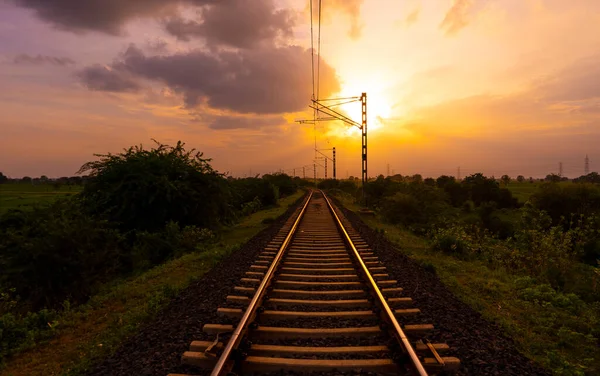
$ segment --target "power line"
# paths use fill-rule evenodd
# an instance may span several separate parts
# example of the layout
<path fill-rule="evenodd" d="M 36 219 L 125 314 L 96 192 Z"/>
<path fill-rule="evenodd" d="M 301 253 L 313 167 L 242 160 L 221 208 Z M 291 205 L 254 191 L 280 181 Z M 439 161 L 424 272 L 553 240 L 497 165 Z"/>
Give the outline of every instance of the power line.
<path fill-rule="evenodd" d="M 321 14 L 322 2 L 323 1 L 319 0 L 318 19 L 318 50 L 317 71 L 317 93 L 316 98 L 318 101 L 319 97 L 320 77 L 320 72 L 321 50 Z"/>

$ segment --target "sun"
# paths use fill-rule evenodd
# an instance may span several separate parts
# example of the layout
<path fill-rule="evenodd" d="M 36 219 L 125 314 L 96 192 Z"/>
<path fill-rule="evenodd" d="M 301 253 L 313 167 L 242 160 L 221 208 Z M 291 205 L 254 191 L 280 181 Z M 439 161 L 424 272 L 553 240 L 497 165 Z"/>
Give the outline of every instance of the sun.
<path fill-rule="evenodd" d="M 391 102 L 385 94 L 385 85 L 364 79 L 353 84 L 347 83 L 343 84 L 340 92 L 338 96 L 343 98 L 360 96 L 363 91 L 367 94 L 367 130 L 371 131 L 379 129 L 384 126 L 384 119 L 391 117 L 392 107 Z M 361 103 L 358 101 L 345 104 L 339 106 L 339 110 L 354 121 L 360 123 L 362 115 Z M 339 132 L 345 135 L 359 134 L 360 130 L 356 127 L 352 127 L 348 125 L 344 125 L 339 128 Z"/>

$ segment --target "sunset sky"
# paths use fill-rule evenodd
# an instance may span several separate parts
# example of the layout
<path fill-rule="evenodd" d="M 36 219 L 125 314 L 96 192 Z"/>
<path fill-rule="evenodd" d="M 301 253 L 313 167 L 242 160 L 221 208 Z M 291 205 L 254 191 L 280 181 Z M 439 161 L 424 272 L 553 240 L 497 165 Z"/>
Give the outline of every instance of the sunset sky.
<path fill-rule="evenodd" d="M 115 152 L 134 144 L 152 145 L 152 138 L 168 144 L 180 140 L 212 157 L 214 168 L 238 176 L 298 168 L 313 164 L 314 126 L 294 122 L 312 116 L 308 106 L 312 97 L 309 0 L 0 0 L 0 171 L 11 177 L 47 175 L 51 177 L 70 176 L 96 153 Z M 557 171 L 561 161 L 568 177 L 583 175 L 586 153 L 595 172 L 600 166 L 600 0 L 322 0 L 319 97 L 368 95 L 369 131 L 369 176 L 386 173 L 388 162 L 393 172 L 428 176 L 455 175 L 460 165 L 462 176 L 479 171 L 488 175 L 541 176 Z M 338 177 L 360 176 L 360 134 L 338 121 L 317 125 L 317 147 L 325 149 L 335 146 L 338 152 Z M 360 121 L 360 104 L 343 106 L 345 113 Z M 318 0 L 313 0 L 316 18 Z"/>

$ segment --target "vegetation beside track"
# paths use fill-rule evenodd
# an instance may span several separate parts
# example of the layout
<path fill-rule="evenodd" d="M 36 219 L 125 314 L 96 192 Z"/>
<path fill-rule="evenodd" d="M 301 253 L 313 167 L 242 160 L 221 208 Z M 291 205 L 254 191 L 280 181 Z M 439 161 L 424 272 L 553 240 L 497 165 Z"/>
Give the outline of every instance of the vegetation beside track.
<path fill-rule="evenodd" d="M 155 267 L 136 276 L 114 282 L 105 286 L 85 304 L 73 309 L 68 307 L 62 312 L 52 318 L 52 339 L 38 344 L 10 360 L 0 375 L 4 376 L 47 375 L 76 375 L 81 373 L 95 360 L 111 352 L 126 338 L 147 322 L 179 292 L 208 271 L 211 267 L 244 244 L 253 236 L 265 228 L 276 218 L 281 215 L 303 195 L 303 190 L 279 200 L 278 205 L 254 213 L 232 226 L 221 231 L 217 240 L 201 246 L 195 251 Z"/>
<path fill-rule="evenodd" d="M 499 324 L 516 343 L 521 352 L 558 375 L 590 375 L 599 373 L 600 355 L 598 344 L 600 336 L 600 271 L 596 265 L 599 232 L 597 218 L 600 211 L 600 188 L 594 185 L 563 182 L 539 184 L 527 204 L 511 204 L 511 200 L 493 192 L 495 183 L 479 178 L 480 187 L 474 191 L 479 195 L 486 192 L 481 186 L 488 187 L 490 195 L 478 204 L 472 202 L 473 192 L 467 184 L 453 187 L 445 192 L 434 184 L 429 186 L 422 182 L 398 183 L 378 179 L 367 186 L 375 216 L 360 214 L 357 202 L 362 192 L 340 181 L 332 191 L 348 208 L 357 212 L 367 224 L 428 270 L 436 274 L 456 295 L 490 320 Z M 452 194 L 465 199 L 457 206 L 453 205 Z"/>
<path fill-rule="evenodd" d="M 0 215 L 0 336 L 0 367 L 11 357 L 54 336 L 64 322 L 63 316 L 82 304 L 90 304 L 92 297 L 96 296 L 117 280 L 127 279 L 169 261 L 189 254 L 209 252 L 204 257 L 210 258 L 210 249 L 220 243 L 231 227 L 258 211 L 276 206 L 280 198 L 293 196 L 305 181 L 282 174 L 240 179 L 229 177 L 212 169 L 210 161 L 194 150 L 186 150 L 182 142 L 173 147 L 157 143 L 154 148 L 132 147 L 119 154 L 97 155 L 98 159 L 84 165 L 80 171 L 88 173 L 81 192 L 66 199 L 59 199 L 47 204 L 7 211 Z M 51 183 L 46 177 L 37 179 L 33 187 L 38 190 Z M 15 188 L 5 177 L 0 182 L 3 189 Z M 245 234 L 242 226 L 237 237 Z M 255 229 L 251 227 L 245 230 L 253 234 Z"/>

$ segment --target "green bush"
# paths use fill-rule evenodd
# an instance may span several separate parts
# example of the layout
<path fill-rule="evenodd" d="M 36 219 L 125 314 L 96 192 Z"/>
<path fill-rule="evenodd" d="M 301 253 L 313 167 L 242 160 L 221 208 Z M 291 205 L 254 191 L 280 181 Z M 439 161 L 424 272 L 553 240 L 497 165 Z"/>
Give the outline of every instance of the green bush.
<path fill-rule="evenodd" d="M 200 229 L 194 226 L 188 226 L 181 228 L 176 222 L 169 222 L 161 232 L 152 232 L 142 231 L 136 232 L 136 239 L 131 252 L 131 265 L 134 270 L 144 270 L 161 263 L 170 258 L 194 251 L 200 243 L 215 237 L 209 229 Z"/>
<path fill-rule="evenodd" d="M 88 172 L 90 177 L 81 195 L 91 213 L 106 215 L 109 220 L 120 224 L 121 229 L 126 231 L 133 230 L 155 231 L 162 229 L 171 220 L 184 226 L 194 225 L 204 228 L 212 228 L 232 220 L 234 214 L 231 205 L 231 192 L 225 178 L 210 166 L 210 159 L 203 159 L 203 154 L 192 150 L 186 151 L 182 142 L 173 147 L 157 143 L 157 147 L 147 150 L 140 146 L 132 147 L 119 154 L 96 155 L 101 159 L 83 165 L 79 173 Z"/>
<path fill-rule="evenodd" d="M 57 324 L 56 319 L 58 315 L 56 311 L 44 309 L 34 313 L 29 313 L 23 316 L 11 313 L 0 314 L 0 366 L 3 364 L 5 359 L 9 356 L 32 346 L 41 340 L 49 338 L 54 334 Z"/>
<path fill-rule="evenodd" d="M 88 216 L 76 200 L 60 200 L 47 207 L 39 208 L 26 212 L 12 212 L 0 219 L 0 224 L 5 225 L 0 232 L 0 285 L 9 285 L 15 288 L 18 295 L 30 303 L 34 309 L 54 305 L 68 298 L 80 301 L 88 297 L 97 284 L 115 275 L 120 270 L 121 246 L 124 238 L 108 222 Z"/>
<path fill-rule="evenodd" d="M 270 181 L 262 178 L 252 178 L 236 179 L 230 178 L 229 180 L 233 193 L 233 205 L 235 209 L 242 211 L 242 215 L 250 214 L 249 209 L 245 209 L 247 213 L 244 213 L 244 205 L 258 200 L 262 206 L 269 206 L 276 205 L 279 198 L 279 188 Z"/>

